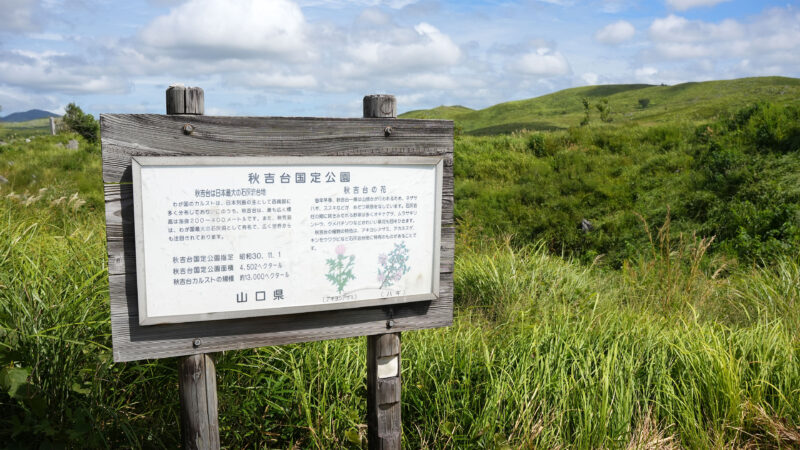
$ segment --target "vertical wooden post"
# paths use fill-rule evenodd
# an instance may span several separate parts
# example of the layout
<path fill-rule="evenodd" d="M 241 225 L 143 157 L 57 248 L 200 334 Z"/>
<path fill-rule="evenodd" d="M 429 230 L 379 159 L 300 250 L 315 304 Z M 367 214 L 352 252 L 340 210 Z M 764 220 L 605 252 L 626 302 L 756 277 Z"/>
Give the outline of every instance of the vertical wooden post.
<path fill-rule="evenodd" d="M 179 382 L 179 393 L 181 408 L 181 427 L 182 445 L 184 449 L 201 450 L 220 448 L 218 421 L 218 409 L 215 364 L 211 356 L 206 353 L 181 357 L 178 362 Z M 201 88 L 172 85 L 166 91 L 166 111 L 168 115 L 179 114 L 203 115 L 204 111 L 204 93 Z M 202 345 L 201 339 L 195 339 L 193 344 L 196 348 Z"/>
<path fill-rule="evenodd" d="M 52 116 L 51 118 L 50 116 L 49 121 L 51 135 L 56 135 L 56 129 L 55 120 Z"/>
<path fill-rule="evenodd" d="M 401 449 L 401 383 L 400 332 L 367 336 L 367 403 L 368 449 L 397 450 Z M 368 95 L 363 98 L 363 118 L 395 118 L 397 114 L 396 101 L 395 97 L 390 95 Z M 391 130 L 388 126 L 384 131 L 385 137 L 390 138 Z M 387 322 L 387 329 L 391 329 L 393 322 L 390 318 Z"/>
<path fill-rule="evenodd" d="M 215 366 L 212 357 L 207 354 L 179 357 L 178 365 L 179 373 L 179 393 L 181 408 L 181 432 L 182 448 L 189 450 L 207 450 L 220 448 L 217 407 L 217 392 Z"/>

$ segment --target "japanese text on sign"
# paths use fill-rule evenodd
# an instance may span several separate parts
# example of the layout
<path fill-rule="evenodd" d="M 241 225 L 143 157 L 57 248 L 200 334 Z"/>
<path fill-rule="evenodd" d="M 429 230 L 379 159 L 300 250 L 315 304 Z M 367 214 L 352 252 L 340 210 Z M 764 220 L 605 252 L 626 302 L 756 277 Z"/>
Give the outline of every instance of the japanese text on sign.
<path fill-rule="evenodd" d="M 150 324 L 288 313 L 432 299 L 438 294 L 438 242 L 441 161 L 431 158 L 416 158 L 395 164 L 363 158 L 357 163 L 332 163 L 330 158 L 282 158 L 280 165 L 271 159 L 216 158 L 186 164 L 182 158 L 134 158 L 137 254 L 140 312 L 140 324 Z"/>

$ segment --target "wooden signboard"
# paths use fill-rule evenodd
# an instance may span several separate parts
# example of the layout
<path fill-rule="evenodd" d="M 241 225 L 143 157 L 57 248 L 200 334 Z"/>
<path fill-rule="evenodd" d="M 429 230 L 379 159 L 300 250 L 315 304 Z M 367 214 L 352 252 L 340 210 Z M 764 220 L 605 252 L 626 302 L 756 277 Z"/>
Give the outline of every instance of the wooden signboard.
<path fill-rule="evenodd" d="M 114 361 L 127 361 L 185 355 L 325 339 L 330 339 L 447 326 L 452 323 L 452 282 L 454 239 L 453 212 L 453 126 L 451 121 L 388 119 L 341 119 L 110 114 L 100 116 L 104 176 Z M 277 315 L 144 326 L 140 323 L 137 270 L 133 173 L 134 156 L 183 158 L 212 156 L 217 157 L 335 157 L 348 164 L 362 157 L 396 158 L 400 165 L 409 157 L 438 157 L 442 163 L 442 184 L 440 210 L 439 284 L 435 299 L 420 301 L 321 311 L 310 311 L 289 316 Z M 157 301 L 170 302 L 169 297 Z"/>
<path fill-rule="evenodd" d="M 363 119 L 203 116 L 202 89 L 170 88 L 167 92 L 168 115 L 140 114 L 104 114 L 100 115 L 106 215 L 113 352 L 115 362 L 192 355 L 180 361 L 183 445 L 195 446 L 199 435 L 210 448 L 219 447 L 213 360 L 201 356 L 210 352 L 368 335 L 368 415 L 370 448 L 400 448 L 400 332 L 451 325 L 453 318 L 454 223 L 453 218 L 453 124 L 450 120 L 397 120 L 393 96 L 365 96 Z"/>

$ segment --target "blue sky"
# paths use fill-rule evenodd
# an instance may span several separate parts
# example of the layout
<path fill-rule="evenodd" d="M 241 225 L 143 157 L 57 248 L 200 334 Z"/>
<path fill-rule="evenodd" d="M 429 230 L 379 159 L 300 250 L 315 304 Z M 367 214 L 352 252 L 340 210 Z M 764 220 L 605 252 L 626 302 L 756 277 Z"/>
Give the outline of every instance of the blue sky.
<path fill-rule="evenodd" d="M 452 103 L 480 109 L 504 101 L 528 98 L 575 86 L 617 83 L 668 83 L 772 75 L 800 77 L 800 2 L 724 0 L 585 0 L 457 1 L 429 0 L 160 0 L 115 2 L 108 0 L 0 0 L 0 103 L 4 114 L 35 108 L 61 112 L 66 104 L 73 101 L 90 113 L 164 112 L 164 89 L 174 82 L 205 88 L 207 114 L 359 117 L 362 96 L 371 93 L 397 94 L 400 112 Z"/>

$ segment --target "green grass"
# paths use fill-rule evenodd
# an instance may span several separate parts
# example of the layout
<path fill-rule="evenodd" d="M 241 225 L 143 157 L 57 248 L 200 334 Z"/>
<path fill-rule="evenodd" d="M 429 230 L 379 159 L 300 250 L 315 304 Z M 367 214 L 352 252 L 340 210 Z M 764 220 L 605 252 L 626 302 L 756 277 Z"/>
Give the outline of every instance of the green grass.
<path fill-rule="evenodd" d="M 451 119 L 475 110 L 462 106 L 457 105 L 455 106 L 441 106 L 427 110 L 416 110 L 407 112 L 401 115 L 403 118 L 416 119 Z"/>
<path fill-rule="evenodd" d="M 778 206 L 790 205 L 798 185 L 792 109 L 763 104 L 701 127 L 684 124 L 619 129 L 597 125 L 549 133 L 518 133 L 512 136 L 459 138 L 456 144 L 456 211 L 459 217 L 454 282 L 456 309 L 453 327 L 403 334 L 403 441 L 405 448 L 792 448 L 800 445 L 800 257 L 777 244 L 795 245 L 791 234 L 775 234 L 781 208 L 768 209 L 763 194 Z M 171 359 L 116 364 L 112 362 L 100 155 L 98 146 L 83 141 L 76 152 L 58 146 L 75 135 L 14 140 L 0 148 L 0 172 L 9 182 L 0 185 L 0 442 L 11 448 L 155 448 L 179 446 L 179 414 L 176 361 Z M 358 338 L 226 352 L 216 355 L 222 445 L 232 448 L 362 448 L 366 442 L 366 339 Z M 692 226 L 713 224 L 714 215 L 693 219 L 675 202 L 702 187 L 705 212 L 712 196 L 751 223 L 762 221 L 778 247 L 753 263 L 735 256 L 743 235 L 692 235 Z M 578 247 L 573 256 L 553 244 L 558 234 L 618 243 L 634 236 L 614 266 L 594 246 Z M 573 219 L 587 210 L 604 212 L 595 234 L 578 233 Z M 706 173 L 693 166 L 699 161 L 714 170 Z M 506 243 L 500 238 L 510 230 L 518 233 Z M 544 224 L 539 231 L 524 228 L 535 223 Z"/>
<path fill-rule="evenodd" d="M 797 444 L 800 415 L 800 346 L 796 325 L 771 306 L 794 281 L 781 270 L 756 269 L 762 288 L 748 288 L 751 271 L 720 281 L 703 272 L 695 282 L 714 292 L 713 300 L 666 304 L 648 284 L 656 282 L 648 270 L 626 275 L 559 259 L 534 246 L 517 251 L 494 245 L 479 251 L 462 251 L 456 259 L 456 321 L 451 328 L 403 334 L 403 397 L 404 441 L 407 448 L 472 448 L 527 447 L 622 448 L 634 443 L 664 442 L 694 448 L 750 445 L 773 446 Z M 72 206 L 59 210 L 43 205 L 42 199 L 29 203 L 2 196 L 0 256 L 0 321 L 3 376 L 23 374 L 22 385 L 4 385 L 0 432 L 5 440 L 25 447 L 59 443 L 72 447 L 175 447 L 178 434 L 177 372 L 174 359 L 115 364 L 111 360 L 105 259 L 100 215 Z M 221 353 L 217 357 L 221 439 L 228 447 L 358 447 L 363 439 L 365 408 L 365 342 L 361 338 Z M 720 315 L 716 312 L 728 302 L 753 314 Z M 671 283 L 686 285 L 690 272 L 679 272 Z"/>
<path fill-rule="evenodd" d="M 470 110 L 464 107 L 440 107 L 429 110 L 419 110 L 401 114 L 401 118 L 451 119 L 468 135 L 493 135 L 526 129 L 532 131 L 553 131 L 579 125 L 584 113 L 581 99 L 587 97 L 593 105 L 602 98 L 607 98 L 612 111 L 611 118 L 615 125 L 639 124 L 643 125 L 666 124 L 685 122 L 694 123 L 710 120 L 750 102 L 767 100 L 778 103 L 798 104 L 800 100 L 800 79 L 780 77 L 762 77 L 731 80 L 688 83 L 672 86 L 624 85 L 589 86 L 569 89 L 531 99 L 503 103 L 480 110 Z M 592 105 L 591 112 L 591 122 L 600 122 L 598 111 Z M 650 99 L 649 105 L 643 109 L 639 104 L 639 99 Z"/>
<path fill-rule="evenodd" d="M 0 122 L 0 140 L 6 140 L 20 137 L 24 138 L 32 136 L 46 135 L 50 133 L 49 119 L 45 118 L 22 122 Z"/>
<path fill-rule="evenodd" d="M 648 126 L 630 125 L 622 127 L 596 124 L 554 132 L 525 132 L 496 136 L 462 136 L 455 140 L 455 215 L 460 227 L 461 244 L 471 245 L 488 237 L 511 236 L 516 246 L 542 239 L 553 253 L 571 255 L 588 264 L 601 255 L 603 262 L 619 268 L 624 260 L 634 258 L 648 242 L 641 222 L 662 223 L 668 215 L 675 232 L 715 238 L 710 251 L 747 263 L 771 259 L 773 255 L 800 252 L 800 107 L 762 103 L 745 107 L 702 125 L 679 123 Z M 586 233 L 579 227 L 583 220 L 591 221 L 593 229 Z"/>

